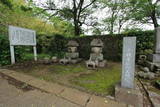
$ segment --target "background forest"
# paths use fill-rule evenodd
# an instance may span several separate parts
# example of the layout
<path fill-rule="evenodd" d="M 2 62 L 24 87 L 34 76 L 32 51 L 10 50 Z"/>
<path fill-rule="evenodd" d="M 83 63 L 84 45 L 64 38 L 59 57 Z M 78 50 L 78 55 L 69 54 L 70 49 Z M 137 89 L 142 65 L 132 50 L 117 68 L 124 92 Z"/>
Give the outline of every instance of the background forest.
<path fill-rule="evenodd" d="M 43 4 L 37 4 L 38 0 L 0 0 L 0 64 L 3 65 L 10 64 L 10 55 L 8 35 L 8 25 L 18 26 L 31 29 L 36 30 L 37 34 L 37 40 L 38 58 L 42 58 L 54 56 L 63 57 L 65 53 L 67 40 L 72 39 L 76 39 L 80 42 L 83 41 L 83 37 L 86 41 L 86 43 L 79 43 L 89 45 L 91 38 L 98 37 L 103 34 L 103 42 L 108 42 L 104 39 L 108 37 L 112 37 L 119 39 L 119 37 L 128 36 L 138 36 L 138 54 L 144 54 L 152 52 L 154 32 L 154 28 L 159 27 L 160 11 L 160 7 L 159 0 L 97 0 L 89 0 L 86 3 L 85 0 L 74 0 L 68 3 L 67 0 L 61 0 L 61 6 L 57 5 L 56 0 L 44 0 Z M 26 47 L 16 46 L 15 52 L 17 61 L 31 60 L 33 58 L 32 51 L 32 47 Z M 103 14 L 107 16 L 100 20 L 97 16 L 103 16 Z M 89 51 L 86 49 L 82 54 L 88 55 Z M 99 15 L 98 15 L 96 10 L 105 11 Z M 91 32 L 92 37 L 86 35 L 88 31 Z M 121 42 L 119 42 L 117 46 L 121 46 Z M 120 59 L 121 55 L 118 54 L 118 58 Z M 118 51 L 116 52 L 121 52 L 120 47 Z M 151 31 L 145 31 L 149 29 Z M 84 48 L 79 47 L 83 50 Z M 83 56 L 86 58 L 88 56 Z M 105 57 L 111 59 L 113 58 Z"/>

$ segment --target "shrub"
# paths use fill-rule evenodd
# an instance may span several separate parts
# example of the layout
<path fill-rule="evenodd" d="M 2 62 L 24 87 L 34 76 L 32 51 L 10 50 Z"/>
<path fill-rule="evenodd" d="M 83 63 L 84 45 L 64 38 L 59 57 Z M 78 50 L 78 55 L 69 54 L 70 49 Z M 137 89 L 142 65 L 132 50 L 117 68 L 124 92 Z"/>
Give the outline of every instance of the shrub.
<path fill-rule="evenodd" d="M 98 38 L 102 40 L 104 42 L 104 46 L 103 50 L 104 58 L 108 60 L 117 61 L 121 61 L 122 53 L 122 49 L 123 37 L 131 36 L 136 36 L 137 38 L 137 46 L 136 53 L 137 57 L 139 54 L 147 54 L 152 53 L 154 40 L 154 32 L 152 31 L 140 31 L 136 32 L 130 32 L 122 34 L 110 35 L 94 36 L 85 36 L 73 38 L 65 38 L 63 35 L 55 34 L 52 35 L 40 34 L 37 35 L 37 48 L 38 54 L 42 54 L 38 57 L 40 58 L 44 58 L 46 55 L 47 53 L 48 57 L 52 56 L 56 56 L 60 58 L 64 57 L 65 54 L 67 50 L 67 45 L 66 45 L 69 40 L 75 40 L 80 44 L 79 49 L 80 57 L 86 59 L 86 60 L 89 59 L 90 54 L 91 50 L 90 43 L 94 38 Z M 3 65 L 10 64 L 10 52 L 9 45 L 8 36 L 2 35 L 0 35 L 0 64 Z M 32 47 L 17 46 L 16 45 L 15 50 L 16 61 L 20 61 L 29 60 L 33 59 L 33 55 L 29 54 L 32 53 L 33 53 Z"/>
<path fill-rule="evenodd" d="M 0 35 L 0 65 L 3 65 L 10 64 L 10 57 L 9 44 L 8 37 L 4 35 Z"/>

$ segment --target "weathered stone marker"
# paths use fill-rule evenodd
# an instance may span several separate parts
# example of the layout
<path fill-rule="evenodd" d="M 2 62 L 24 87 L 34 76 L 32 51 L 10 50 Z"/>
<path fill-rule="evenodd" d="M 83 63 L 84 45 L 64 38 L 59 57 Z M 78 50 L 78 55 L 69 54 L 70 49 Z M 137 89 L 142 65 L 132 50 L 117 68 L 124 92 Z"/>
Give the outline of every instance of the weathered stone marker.
<path fill-rule="evenodd" d="M 157 27 L 156 30 L 156 39 L 155 42 L 156 40 L 155 47 L 155 53 L 160 54 L 160 27 Z"/>
<path fill-rule="evenodd" d="M 14 47 L 15 46 L 20 45 L 33 46 L 34 56 L 35 61 L 37 60 L 37 56 L 36 45 L 36 32 L 33 30 L 22 28 L 13 26 L 9 26 L 9 35 L 10 45 L 11 59 L 11 63 L 14 64 L 15 62 Z"/>
<path fill-rule="evenodd" d="M 149 61 L 152 61 L 154 63 L 160 63 L 160 27 L 157 27 L 156 30 L 156 34 L 155 43 L 155 47 L 154 54 L 150 55 L 150 58 L 148 59 L 152 59 Z"/>
<path fill-rule="evenodd" d="M 148 54 L 147 57 L 147 61 L 146 59 L 145 64 L 149 69 L 150 71 L 155 72 L 159 72 L 160 66 L 160 27 L 158 27 L 154 30 L 156 31 L 154 41 L 155 39 L 154 46 L 153 54 Z"/>
<path fill-rule="evenodd" d="M 136 37 L 124 37 L 123 40 L 123 49 L 122 70 L 121 84 L 117 84 L 115 87 L 115 99 L 120 102 L 123 102 L 127 104 L 132 105 L 135 107 L 143 107 L 143 98 L 142 94 L 139 89 L 135 83 L 137 83 L 134 81 L 135 65 L 135 61 L 136 45 Z"/>
<path fill-rule="evenodd" d="M 136 37 L 125 37 L 123 40 L 123 54 L 122 69 L 122 74 L 121 83 L 121 87 L 128 88 L 134 88 L 134 80 L 135 64 L 135 60 L 136 44 Z"/>

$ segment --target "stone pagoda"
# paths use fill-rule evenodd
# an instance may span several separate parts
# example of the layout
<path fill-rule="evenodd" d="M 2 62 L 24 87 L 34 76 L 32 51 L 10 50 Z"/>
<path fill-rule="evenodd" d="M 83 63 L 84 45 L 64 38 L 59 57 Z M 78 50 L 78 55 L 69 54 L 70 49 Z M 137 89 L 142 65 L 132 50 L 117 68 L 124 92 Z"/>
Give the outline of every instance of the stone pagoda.
<path fill-rule="evenodd" d="M 89 68 L 96 69 L 94 68 L 100 67 L 104 67 L 106 64 L 106 60 L 104 60 L 102 52 L 103 48 L 103 43 L 101 39 L 93 39 L 90 44 L 91 45 L 91 49 L 92 53 L 91 52 L 90 57 L 88 61 L 86 61 L 86 66 Z"/>
<path fill-rule="evenodd" d="M 67 45 L 68 49 L 68 51 L 65 56 L 63 60 L 62 58 L 60 61 L 60 64 L 67 64 L 71 63 L 74 64 L 79 62 L 82 60 L 79 58 L 79 54 L 77 50 L 78 50 L 78 48 L 79 44 L 75 41 L 74 40 L 70 40 Z"/>

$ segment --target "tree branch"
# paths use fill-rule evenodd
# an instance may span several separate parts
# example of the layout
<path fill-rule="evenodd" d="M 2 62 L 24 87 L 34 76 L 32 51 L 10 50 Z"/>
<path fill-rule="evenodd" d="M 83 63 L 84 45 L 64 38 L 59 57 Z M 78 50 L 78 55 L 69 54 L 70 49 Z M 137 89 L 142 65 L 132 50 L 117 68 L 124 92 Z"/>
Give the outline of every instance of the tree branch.
<path fill-rule="evenodd" d="M 93 0 L 92 2 L 85 6 L 82 10 L 83 11 L 94 3 L 96 0 Z"/>
<path fill-rule="evenodd" d="M 160 0 L 155 0 L 157 1 L 153 4 L 156 5 L 157 5 L 158 2 L 160 2 Z"/>

